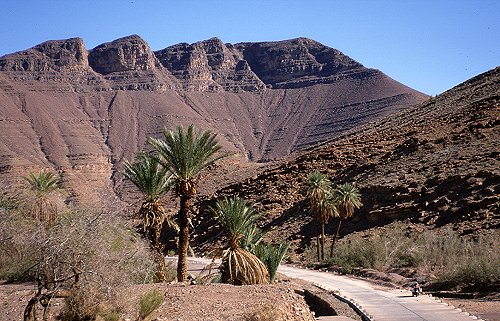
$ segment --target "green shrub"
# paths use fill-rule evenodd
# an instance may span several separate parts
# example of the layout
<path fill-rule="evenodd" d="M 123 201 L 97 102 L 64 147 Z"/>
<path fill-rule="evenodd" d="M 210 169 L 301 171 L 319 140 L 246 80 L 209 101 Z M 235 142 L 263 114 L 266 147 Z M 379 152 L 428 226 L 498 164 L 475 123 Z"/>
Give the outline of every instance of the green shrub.
<path fill-rule="evenodd" d="M 269 274 L 270 283 L 274 282 L 279 265 L 284 257 L 290 244 L 288 243 L 282 243 L 278 245 L 274 245 L 265 243 L 259 243 L 255 248 L 255 254 L 266 266 L 268 270 Z"/>
<path fill-rule="evenodd" d="M 150 291 L 141 296 L 139 303 L 139 318 L 142 319 L 146 318 L 149 315 L 163 303 L 164 299 L 163 295 L 156 289 L 154 289 Z"/>

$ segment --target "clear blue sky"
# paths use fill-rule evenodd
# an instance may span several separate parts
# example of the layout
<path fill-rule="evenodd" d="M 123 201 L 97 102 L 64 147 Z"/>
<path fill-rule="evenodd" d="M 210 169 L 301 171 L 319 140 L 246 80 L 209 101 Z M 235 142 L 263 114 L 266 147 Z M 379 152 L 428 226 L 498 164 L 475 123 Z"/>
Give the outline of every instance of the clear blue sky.
<path fill-rule="evenodd" d="M 181 42 L 194 42 L 218 36 L 225 42 L 261 41 L 280 40 L 306 36 L 341 51 L 368 67 L 379 69 L 400 82 L 428 94 L 438 94 L 471 77 L 500 65 L 500 0 L 413 0 L 372 1 L 300 0 L 193 1 L 185 0 L 156 1 L 80 0 L 0 0 L 0 55 L 26 49 L 47 40 L 75 37 L 83 38 L 88 49 L 109 41 L 131 34 L 138 34 L 147 41 L 154 51 Z"/>

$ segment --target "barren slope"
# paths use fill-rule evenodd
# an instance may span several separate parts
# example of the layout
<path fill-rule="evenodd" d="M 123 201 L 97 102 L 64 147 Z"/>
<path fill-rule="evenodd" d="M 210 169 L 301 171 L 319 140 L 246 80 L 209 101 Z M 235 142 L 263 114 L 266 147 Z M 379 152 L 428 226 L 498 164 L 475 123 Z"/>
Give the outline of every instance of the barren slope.
<path fill-rule="evenodd" d="M 263 227 L 273 229 L 269 236 L 278 240 L 286 239 L 307 241 L 309 236 L 316 234 L 317 228 L 308 211 L 300 190 L 308 175 L 315 169 L 326 173 L 334 183 L 353 182 L 360 189 L 364 206 L 358 211 L 355 218 L 342 226 L 341 234 L 389 223 L 394 220 L 406 219 L 436 227 L 450 224 L 464 234 L 485 233 L 489 230 L 497 233 L 500 226 L 500 129 L 500 66 L 463 83 L 444 93 L 406 111 L 366 125 L 331 141 L 327 145 L 307 152 L 278 166 L 266 170 L 250 179 L 220 190 L 215 195 L 230 195 L 235 193 L 257 203 L 257 207 L 266 214 L 261 223 Z M 198 242 L 203 243 L 216 233 L 207 211 L 202 211 L 198 220 Z M 327 233 L 332 234 L 334 224 L 327 225 Z"/>
<path fill-rule="evenodd" d="M 87 52 L 80 38 L 45 42 L 26 51 L 0 57 L 0 182 L 4 184 L 16 182 L 30 171 L 46 167 L 62 175 L 63 185 L 70 190 L 75 200 L 92 199 L 113 187 L 119 192 L 121 188 L 120 170 L 124 159 L 132 159 L 134 154 L 145 147 L 146 137 L 160 135 L 165 127 L 172 129 L 177 124 L 191 124 L 217 132 L 225 149 L 237 151 L 241 161 L 262 161 L 283 158 L 293 152 L 321 143 L 347 130 L 422 101 L 426 96 L 391 79 L 378 70 L 368 69 L 336 50 L 304 38 L 278 42 L 226 44 L 216 38 L 192 44 L 180 44 L 155 52 L 138 36 L 134 35 L 103 44 Z"/>

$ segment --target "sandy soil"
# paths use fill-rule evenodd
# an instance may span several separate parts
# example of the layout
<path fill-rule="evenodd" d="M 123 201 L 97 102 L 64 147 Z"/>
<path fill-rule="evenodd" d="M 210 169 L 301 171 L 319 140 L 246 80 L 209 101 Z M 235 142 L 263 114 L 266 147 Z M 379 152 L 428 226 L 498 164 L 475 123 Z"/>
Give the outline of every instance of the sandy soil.
<path fill-rule="evenodd" d="M 295 292 L 297 285 L 289 282 L 275 285 L 249 286 L 235 286 L 224 284 L 198 285 L 172 284 L 155 284 L 139 285 L 128 288 L 122 292 L 120 300 L 123 307 L 120 320 L 136 320 L 138 316 L 138 303 L 141 296 L 151 290 L 156 289 L 164 295 L 165 300 L 161 307 L 154 311 L 147 319 L 160 321 L 173 320 L 252 320 L 251 316 L 264 315 L 276 320 L 283 320 L 312 321 L 314 318 L 303 298 Z M 23 311 L 26 304 L 34 292 L 34 284 L 0 284 L 0 321 L 22 320 Z M 50 309 L 49 320 L 55 320 L 62 304 L 62 300 L 54 300 L 54 306 Z"/>
<path fill-rule="evenodd" d="M 500 295 L 495 295 L 497 296 L 477 299 L 450 299 L 452 298 L 441 299 L 442 301 L 462 310 L 470 313 L 484 320 L 489 321 L 500 321 Z"/>
<path fill-rule="evenodd" d="M 287 280 L 276 285 L 252 286 L 234 286 L 223 284 L 199 285 L 192 286 L 183 284 L 157 284 L 139 285 L 123 290 L 121 300 L 123 307 L 120 320 L 136 320 L 138 315 L 138 304 L 140 296 L 154 288 L 164 294 L 165 300 L 162 306 L 153 312 L 147 319 L 160 321 L 173 320 L 258 320 L 257 315 L 270 317 L 279 320 L 315 320 L 303 297 L 296 293 L 309 285 L 301 281 L 293 280 Z M 0 284 L 0 321 L 7 321 L 22 320 L 23 310 L 28 300 L 34 292 L 35 286 L 31 284 Z M 442 299 L 447 303 L 488 321 L 500 320 L 500 299 L 498 295 L 480 299 Z M 339 301 L 333 308 L 340 314 L 348 316 L 356 319 L 356 315 Z M 63 302 L 59 300 L 54 300 L 49 316 L 49 320 L 55 320 Z"/>

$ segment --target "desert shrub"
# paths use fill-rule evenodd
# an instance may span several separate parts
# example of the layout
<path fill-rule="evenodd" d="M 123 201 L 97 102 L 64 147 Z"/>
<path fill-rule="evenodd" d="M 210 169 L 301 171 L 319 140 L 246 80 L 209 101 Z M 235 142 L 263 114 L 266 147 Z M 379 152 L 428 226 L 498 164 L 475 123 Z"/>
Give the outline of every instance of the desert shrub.
<path fill-rule="evenodd" d="M 450 262 L 443 267 L 437 274 L 437 278 L 435 284 L 438 288 L 442 288 L 460 290 L 480 290 L 487 291 L 490 289 L 496 291 L 500 285 L 500 254 L 497 249 L 499 248 L 499 240 L 492 237 L 482 237 L 475 241 L 465 241 L 461 244 L 462 248 L 458 255 L 452 256 L 447 252 L 447 257 L 451 256 Z"/>
<path fill-rule="evenodd" d="M 115 213 L 81 209 L 66 212 L 57 216 L 55 221 L 50 227 L 18 210 L 5 211 L 0 217 L 0 246 L 2 253 L 0 260 L 1 277 L 8 277 L 11 281 L 29 279 L 38 281 L 39 289 L 35 302 L 30 309 L 36 314 L 37 302 L 43 297 L 58 296 L 66 298 L 60 320 L 88 320 L 118 304 L 115 300 L 116 292 L 120 287 L 135 283 L 151 282 L 154 274 L 154 264 L 144 241 Z"/>
<path fill-rule="evenodd" d="M 265 305 L 263 306 L 258 308 L 254 311 L 246 315 L 245 318 L 246 321 L 271 321 L 280 320 L 282 319 L 282 315 L 280 311 L 273 306 L 271 305 Z"/>
<path fill-rule="evenodd" d="M 120 319 L 120 315 L 119 312 L 115 311 L 111 311 L 104 316 L 104 320 L 107 321 L 118 321 Z"/>
<path fill-rule="evenodd" d="M 290 244 L 288 243 L 282 243 L 278 245 L 274 245 L 266 243 L 259 243 L 255 248 L 255 255 L 266 265 L 269 275 L 270 283 L 274 282 L 279 265 L 283 259 L 285 255 Z"/>
<path fill-rule="evenodd" d="M 498 284 L 500 277 L 500 253 L 495 249 L 499 249 L 500 241 L 494 236 L 485 236 L 474 239 L 462 237 L 450 229 L 414 231 L 401 223 L 393 223 L 378 235 L 367 236 L 351 235 L 344 238 L 335 245 L 333 256 L 326 260 L 323 265 L 335 265 L 345 268 L 348 273 L 354 268 L 373 268 L 383 271 L 387 271 L 393 268 L 411 267 L 425 274 L 432 274 L 437 276 L 436 283 L 447 288 L 466 288 Z M 312 244 L 305 252 L 305 258 L 315 259 L 315 249 Z"/>
<path fill-rule="evenodd" d="M 139 318 L 142 319 L 146 318 L 149 315 L 163 303 L 164 298 L 161 292 L 156 289 L 152 289 L 140 297 L 139 306 Z"/>
<path fill-rule="evenodd" d="M 333 264 L 341 266 L 349 270 L 356 267 L 373 268 L 379 264 L 379 260 L 380 258 L 378 253 L 380 248 L 368 240 L 360 238 L 354 238 L 351 240 L 343 240 L 337 243 L 337 245 L 334 251 L 334 255 L 327 260 L 328 264 Z"/>

